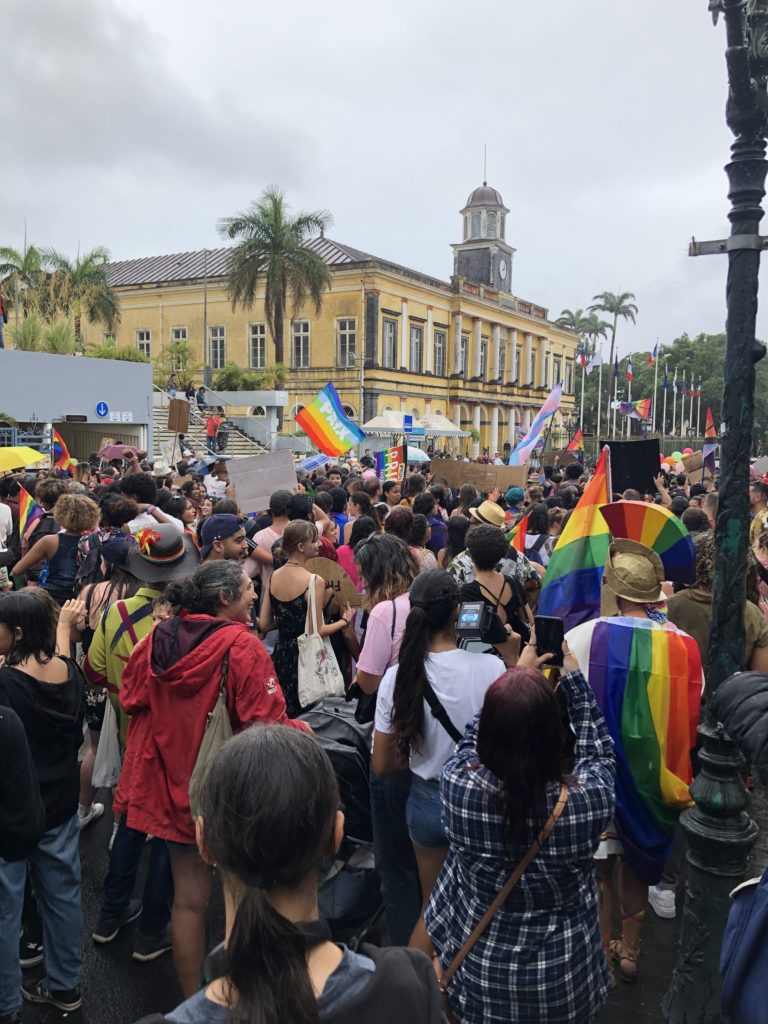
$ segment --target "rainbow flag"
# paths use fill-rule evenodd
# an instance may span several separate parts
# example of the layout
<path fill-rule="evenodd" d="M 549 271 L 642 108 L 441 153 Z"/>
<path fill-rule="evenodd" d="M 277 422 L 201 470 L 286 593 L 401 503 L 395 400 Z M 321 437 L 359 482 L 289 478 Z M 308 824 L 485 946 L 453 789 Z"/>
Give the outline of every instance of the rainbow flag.
<path fill-rule="evenodd" d="M 65 443 L 58 431 L 53 429 L 53 465 L 58 468 L 69 472 L 75 464 L 71 458 Z"/>
<path fill-rule="evenodd" d="M 400 481 L 403 477 L 406 464 L 406 454 L 404 444 L 382 451 L 376 452 L 376 472 L 379 479 L 383 482 L 389 480 Z"/>
<path fill-rule="evenodd" d="M 539 442 L 546 422 L 559 408 L 562 395 L 562 386 L 558 383 L 552 390 L 534 419 L 526 436 L 515 448 L 510 455 L 508 465 L 525 465 Z"/>
<path fill-rule="evenodd" d="M 563 618 L 565 630 L 599 616 L 602 575 L 610 544 L 609 528 L 599 511 L 600 506 L 611 501 L 610 468 L 610 450 L 607 445 L 602 450 L 594 475 L 585 488 L 584 492 L 559 538 L 551 556 L 544 576 L 536 613 Z"/>
<path fill-rule="evenodd" d="M 717 436 L 716 430 L 712 413 L 710 407 L 707 407 L 706 412 L 705 437 L 709 438 L 713 438 Z"/>
<path fill-rule="evenodd" d="M 525 542 L 527 534 L 528 523 L 530 511 L 519 521 L 508 535 L 508 539 L 511 546 L 521 553 L 525 553 Z"/>
<path fill-rule="evenodd" d="M 43 515 L 43 509 L 32 497 L 21 484 L 19 487 L 19 535 L 22 540 L 27 530 L 32 523 Z"/>
<path fill-rule="evenodd" d="M 336 457 L 341 455 L 364 439 L 365 434 L 344 412 L 337 391 L 330 381 L 310 403 L 296 415 L 295 422 L 307 435 L 315 446 L 325 454 Z"/>
<path fill-rule="evenodd" d="M 584 445 L 582 428 L 578 428 L 568 445 L 565 451 L 572 452 L 584 452 Z"/>
<path fill-rule="evenodd" d="M 651 406 L 651 399 L 647 398 L 632 402 L 623 402 L 619 403 L 618 408 L 619 413 L 630 418 L 641 420 L 646 420 L 649 418 Z"/>
<path fill-rule="evenodd" d="M 670 623 L 662 624 L 645 619 L 613 617 L 582 625 L 567 636 L 569 645 L 582 666 L 605 719 L 614 744 L 617 765 L 615 822 L 630 865 L 641 880 L 656 881 L 660 867 L 670 856 L 674 828 L 680 811 L 692 803 L 688 789 L 692 780 L 690 753 L 697 739 L 703 672 L 697 643 Z"/>

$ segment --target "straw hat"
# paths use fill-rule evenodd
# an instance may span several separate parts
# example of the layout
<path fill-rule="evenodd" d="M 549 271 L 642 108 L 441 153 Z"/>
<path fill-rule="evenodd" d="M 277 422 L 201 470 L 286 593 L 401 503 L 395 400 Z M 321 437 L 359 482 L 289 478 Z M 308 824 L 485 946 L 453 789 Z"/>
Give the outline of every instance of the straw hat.
<path fill-rule="evenodd" d="M 652 604 L 666 599 L 662 587 L 665 577 L 662 561 L 657 553 L 643 544 L 627 539 L 617 539 L 611 544 L 603 576 L 603 583 L 618 597 L 640 604 Z"/>
<path fill-rule="evenodd" d="M 475 520 L 484 524 L 494 526 L 500 528 L 504 527 L 506 519 L 504 512 L 498 504 L 494 502 L 486 500 L 481 503 L 478 507 L 469 508 L 469 515 Z"/>

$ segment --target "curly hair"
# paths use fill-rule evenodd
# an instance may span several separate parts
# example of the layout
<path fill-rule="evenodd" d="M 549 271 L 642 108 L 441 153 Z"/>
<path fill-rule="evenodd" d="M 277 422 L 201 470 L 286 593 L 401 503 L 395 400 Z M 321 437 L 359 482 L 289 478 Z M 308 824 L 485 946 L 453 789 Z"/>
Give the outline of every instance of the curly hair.
<path fill-rule="evenodd" d="M 58 498 L 53 509 L 54 519 L 68 532 L 74 534 L 83 534 L 93 529 L 98 525 L 101 513 L 98 505 L 91 498 L 79 494 L 65 493 Z"/>
<path fill-rule="evenodd" d="M 412 583 L 419 576 L 419 565 L 404 540 L 394 535 L 374 533 L 358 544 L 355 549 L 355 557 L 366 592 L 364 606 L 368 611 L 381 601 L 389 601 L 408 591 Z"/>

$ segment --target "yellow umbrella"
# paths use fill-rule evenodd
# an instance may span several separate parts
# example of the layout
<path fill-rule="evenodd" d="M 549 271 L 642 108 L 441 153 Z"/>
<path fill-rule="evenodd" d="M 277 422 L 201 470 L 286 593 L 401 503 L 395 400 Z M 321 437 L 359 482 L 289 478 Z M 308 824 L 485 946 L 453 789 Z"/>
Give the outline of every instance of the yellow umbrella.
<path fill-rule="evenodd" d="M 15 447 L 0 447 L 0 472 L 21 468 L 48 460 L 48 456 L 26 446 L 17 446 Z"/>

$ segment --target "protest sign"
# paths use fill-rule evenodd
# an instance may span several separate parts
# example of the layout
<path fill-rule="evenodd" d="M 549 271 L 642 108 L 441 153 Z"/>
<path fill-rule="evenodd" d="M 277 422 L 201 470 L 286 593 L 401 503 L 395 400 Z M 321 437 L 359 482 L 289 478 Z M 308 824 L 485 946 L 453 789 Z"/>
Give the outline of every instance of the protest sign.
<path fill-rule="evenodd" d="M 286 490 L 294 492 L 296 488 L 296 474 L 292 454 L 286 450 L 255 456 L 231 459 L 227 464 L 229 479 L 235 488 L 235 499 L 243 513 L 264 512 L 268 508 L 270 495 L 277 490 Z"/>

